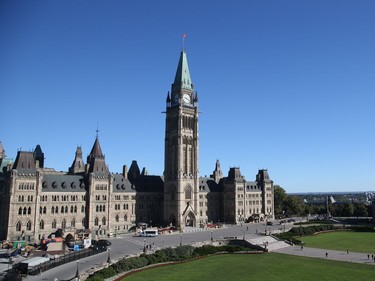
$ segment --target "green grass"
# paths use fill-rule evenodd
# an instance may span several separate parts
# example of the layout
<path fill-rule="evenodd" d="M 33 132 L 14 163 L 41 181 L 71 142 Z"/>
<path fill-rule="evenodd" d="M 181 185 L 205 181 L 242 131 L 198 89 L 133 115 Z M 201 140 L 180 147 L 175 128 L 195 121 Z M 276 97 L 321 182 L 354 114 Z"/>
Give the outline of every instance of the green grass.
<path fill-rule="evenodd" d="M 296 256 L 286 255 L 275 253 L 249 255 L 235 254 L 214 256 L 190 262 L 146 270 L 127 277 L 123 279 L 124 281 L 173 280 L 183 281 L 188 280 L 207 280 L 224 281 L 233 280 L 237 281 L 246 280 L 260 280 L 264 281 L 285 280 L 290 281 L 297 280 L 310 281 L 338 280 L 342 281 L 351 280 L 373 280 L 375 267 L 370 265 L 341 262 L 323 259 L 318 259 Z"/>
<path fill-rule="evenodd" d="M 369 253 L 375 253 L 375 232 L 357 232 L 343 231 L 334 232 L 322 233 L 317 235 L 298 237 L 298 239 L 302 241 L 306 247 L 320 248 L 325 249 L 339 250 L 346 251 L 347 249 L 352 252 Z"/>

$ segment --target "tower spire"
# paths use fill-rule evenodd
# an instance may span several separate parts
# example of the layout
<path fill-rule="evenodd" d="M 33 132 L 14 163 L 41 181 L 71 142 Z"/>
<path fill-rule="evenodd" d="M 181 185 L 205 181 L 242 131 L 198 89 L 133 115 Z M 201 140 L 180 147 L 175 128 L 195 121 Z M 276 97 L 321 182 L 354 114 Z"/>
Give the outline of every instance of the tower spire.
<path fill-rule="evenodd" d="M 185 50 L 182 50 L 181 52 L 179 61 L 175 77 L 174 82 L 172 85 L 172 94 L 183 89 L 192 90 L 194 89 L 190 74 L 187 58 Z"/>

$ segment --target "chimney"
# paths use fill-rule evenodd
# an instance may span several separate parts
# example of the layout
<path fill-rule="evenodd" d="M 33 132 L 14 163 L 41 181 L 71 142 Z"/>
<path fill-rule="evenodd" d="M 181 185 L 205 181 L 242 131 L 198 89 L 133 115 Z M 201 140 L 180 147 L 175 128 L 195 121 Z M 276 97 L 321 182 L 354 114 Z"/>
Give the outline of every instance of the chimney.
<path fill-rule="evenodd" d="M 127 179 L 128 179 L 128 169 L 127 165 L 123 165 L 123 172 L 122 173 L 124 178 Z"/>

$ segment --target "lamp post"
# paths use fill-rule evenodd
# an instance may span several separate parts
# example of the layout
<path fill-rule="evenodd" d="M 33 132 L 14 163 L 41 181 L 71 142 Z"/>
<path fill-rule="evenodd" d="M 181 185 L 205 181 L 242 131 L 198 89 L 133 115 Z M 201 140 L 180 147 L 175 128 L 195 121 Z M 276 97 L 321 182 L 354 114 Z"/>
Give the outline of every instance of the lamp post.
<path fill-rule="evenodd" d="M 182 234 L 180 234 L 180 246 L 182 246 Z"/>
<path fill-rule="evenodd" d="M 110 250 L 112 249 L 108 248 L 108 254 L 107 263 L 110 264 L 111 263 L 110 252 Z"/>
<path fill-rule="evenodd" d="M 211 245 L 213 242 L 213 230 L 211 230 Z"/>
<path fill-rule="evenodd" d="M 146 239 L 144 239 L 144 247 L 143 252 L 146 253 Z"/>
<path fill-rule="evenodd" d="M 78 281 L 80 279 L 79 275 L 80 277 L 79 272 L 79 260 L 77 260 L 77 268 L 75 278 L 77 278 Z"/>
<path fill-rule="evenodd" d="M 245 229 L 243 229 L 243 240 L 245 240 Z"/>

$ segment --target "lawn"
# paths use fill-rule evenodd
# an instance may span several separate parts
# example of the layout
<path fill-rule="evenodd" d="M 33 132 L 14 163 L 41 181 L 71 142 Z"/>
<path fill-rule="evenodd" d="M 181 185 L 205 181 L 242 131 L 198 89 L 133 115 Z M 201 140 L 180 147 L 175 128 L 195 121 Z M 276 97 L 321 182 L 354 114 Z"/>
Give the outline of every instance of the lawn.
<path fill-rule="evenodd" d="M 320 281 L 327 280 L 333 281 L 338 280 L 342 281 L 349 280 L 373 280 L 374 274 L 374 267 L 370 265 L 358 264 L 341 262 L 323 259 L 318 259 L 286 255 L 275 253 L 268 253 L 266 254 L 255 254 L 251 255 L 239 254 L 218 255 L 190 262 L 146 270 L 127 277 L 123 279 L 124 281 L 173 280 L 183 281 L 188 280 L 213 280 L 217 281 L 240 280 L 261 280 L 263 281 L 286 280 Z"/>
<path fill-rule="evenodd" d="M 352 252 L 370 253 L 375 253 L 375 232 L 359 232 L 341 231 L 336 232 L 332 232 L 322 233 L 317 235 L 298 237 L 299 240 L 303 241 L 305 246 L 308 247 L 327 249 L 338 250 L 346 251 L 347 249 Z"/>

